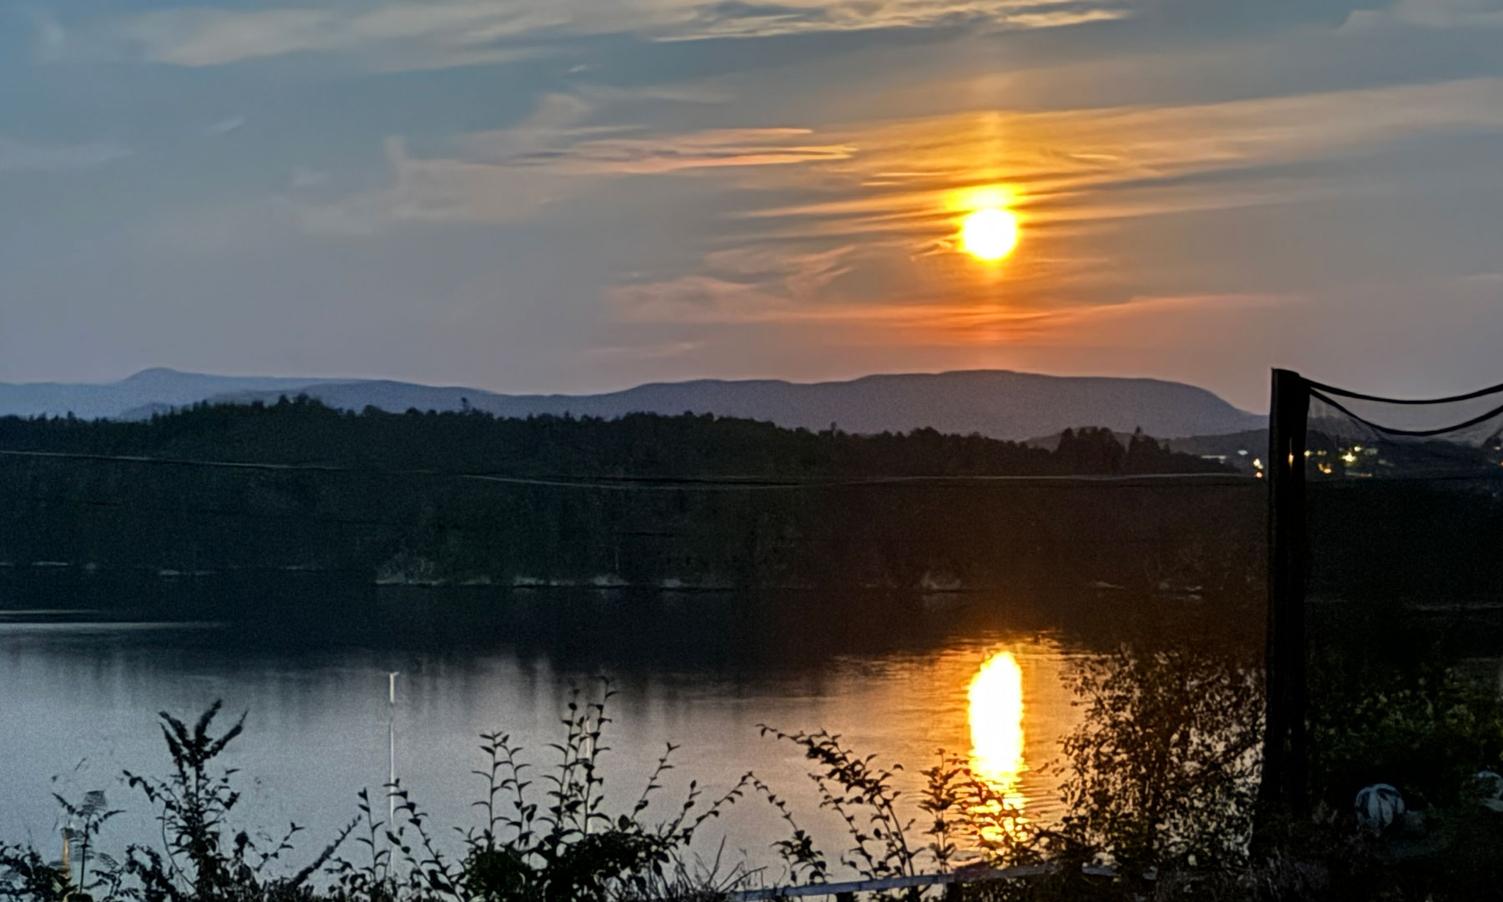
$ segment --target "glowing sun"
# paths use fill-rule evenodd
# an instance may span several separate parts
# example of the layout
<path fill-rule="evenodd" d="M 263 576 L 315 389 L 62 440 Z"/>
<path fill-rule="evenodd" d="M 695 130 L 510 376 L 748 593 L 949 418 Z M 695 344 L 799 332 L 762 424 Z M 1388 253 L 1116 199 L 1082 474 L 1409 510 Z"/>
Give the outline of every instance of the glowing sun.
<path fill-rule="evenodd" d="M 997 205 L 974 210 L 963 218 L 960 231 L 960 245 L 965 252 L 982 261 L 998 261 L 1008 256 L 1016 246 L 1020 235 L 1017 215 Z"/>

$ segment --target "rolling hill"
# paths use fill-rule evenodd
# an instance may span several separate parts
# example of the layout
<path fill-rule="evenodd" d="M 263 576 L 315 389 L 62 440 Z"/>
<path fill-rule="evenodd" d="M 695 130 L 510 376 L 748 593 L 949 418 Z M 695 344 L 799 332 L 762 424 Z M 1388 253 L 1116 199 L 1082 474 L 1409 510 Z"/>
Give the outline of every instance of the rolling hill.
<path fill-rule="evenodd" d="M 432 386 L 398 381 L 230 377 L 151 369 L 112 384 L 0 383 L 0 415 L 74 415 L 85 418 L 139 418 L 202 400 L 236 403 L 271 402 L 283 395 L 306 394 L 337 408 L 358 410 L 370 405 L 387 411 L 475 409 L 506 417 L 552 414 L 611 418 L 634 412 L 673 414 L 695 412 L 764 420 L 790 427 L 824 430 L 834 423 L 847 432 L 874 433 L 928 427 L 947 433 L 977 433 L 995 438 L 1019 440 L 1056 433 L 1067 427 L 1089 425 L 1127 432 L 1137 428 L 1161 438 L 1224 434 L 1260 428 L 1266 418 L 1235 407 L 1203 388 L 1163 380 L 1105 377 L 1065 377 L 995 370 L 879 375 L 838 382 L 798 383 L 776 380 L 707 380 L 648 384 L 621 391 L 588 395 L 510 395 L 457 386 Z"/>

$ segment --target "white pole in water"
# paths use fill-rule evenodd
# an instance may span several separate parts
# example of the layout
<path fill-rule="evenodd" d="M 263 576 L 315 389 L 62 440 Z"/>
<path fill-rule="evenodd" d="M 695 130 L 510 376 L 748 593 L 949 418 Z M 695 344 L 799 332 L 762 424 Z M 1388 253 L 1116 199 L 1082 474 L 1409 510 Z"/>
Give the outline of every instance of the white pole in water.
<path fill-rule="evenodd" d="M 62 840 L 61 869 L 68 886 L 72 886 L 71 840 L 70 825 L 65 824 L 61 832 Z"/>
<path fill-rule="evenodd" d="M 396 679 L 399 672 L 388 672 L 389 730 L 389 776 L 387 793 L 389 805 L 389 817 L 387 830 L 395 831 L 396 785 L 397 778 L 396 763 L 395 730 L 396 698 Z"/>

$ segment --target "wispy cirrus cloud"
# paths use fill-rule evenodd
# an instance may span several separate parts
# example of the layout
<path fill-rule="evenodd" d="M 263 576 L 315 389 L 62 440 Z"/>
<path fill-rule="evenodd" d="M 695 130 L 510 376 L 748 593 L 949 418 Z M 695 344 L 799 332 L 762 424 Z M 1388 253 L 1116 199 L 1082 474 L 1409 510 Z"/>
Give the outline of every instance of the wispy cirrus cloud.
<path fill-rule="evenodd" d="M 1108 303 L 1057 298 L 1049 307 L 992 302 L 978 303 L 972 298 L 956 295 L 823 298 L 813 302 L 786 288 L 787 272 L 739 279 L 704 272 L 657 282 L 618 286 L 607 294 L 622 323 L 670 325 L 694 330 L 694 334 L 734 334 L 737 327 L 781 327 L 798 330 L 805 340 L 832 346 L 865 345 L 944 347 L 1086 347 L 1118 343 L 1130 333 L 1141 347 L 1169 347 L 1190 323 L 1255 310 L 1266 310 L 1300 302 L 1297 296 L 1256 292 L 1142 296 L 1133 294 Z"/>
<path fill-rule="evenodd" d="M 661 40 L 698 40 L 720 38 L 755 38 L 826 32 L 845 32 L 891 29 L 923 29 L 966 26 L 1011 29 L 1053 28 L 1126 18 L 1132 14 L 1132 7 L 1122 0 L 1091 2 L 1084 0 L 880 0 L 833 2 L 818 0 L 790 0 L 767 2 L 671 0 L 654 5 L 661 20 L 650 33 Z"/>
<path fill-rule="evenodd" d="M 128 157 L 132 152 L 123 145 L 111 142 L 71 144 L 49 144 L 28 142 L 0 136 L 0 173 L 13 172 L 60 172 L 92 169 Z"/>
<path fill-rule="evenodd" d="M 852 145 L 815 142 L 812 128 L 738 128 L 638 137 L 610 137 L 586 138 L 568 144 L 497 159 L 495 163 L 546 168 L 569 174 L 592 175 L 656 175 L 697 170 L 821 163 L 847 159 L 856 151 Z M 483 142 L 482 138 L 466 141 L 471 146 Z"/>
<path fill-rule="evenodd" d="M 1110 266 L 1112 252 L 1079 240 L 1084 235 L 1111 233 L 1143 219 L 1290 203 L 1390 188 L 1387 183 L 1329 170 L 1334 161 L 1362 157 L 1417 136 L 1503 130 L 1503 79 L 1472 80 L 1205 104 L 1036 112 L 993 111 L 808 128 L 727 128 L 656 134 L 640 126 L 610 124 L 599 101 L 568 94 L 546 96 L 532 116 L 510 128 L 460 136 L 449 152 L 417 157 L 400 138 L 388 141 L 389 178 L 381 187 L 301 206 L 304 224 L 317 231 L 368 233 L 401 223 L 506 223 L 526 220 L 559 201 L 581 196 L 602 179 L 702 176 L 708 193 L 738 192 L 721 215 L 732 227 L 717 239 L 747 255 L 791 255 L 786 267 L 766 266 L 774 281 L 798 270 L 804 255 L 848 248 L 847 265 L 867 279 L 852 290 L 872 296 L 904 292 L 941 297 L 991 297 L 995 289 L 953 258 L 956 206 L 975 185 L 1005 185 L 1025 223 L 1026 241 L 1007 267 L 1007 295 L 1015 305 L 1122 281 L 1127 268 Z M 723 275 L 724 259 L 710 254 L 704 272 L 676 287 L 715 298 L 743 295 L 744 270 Z M 672 285 L 673 276 L 659 273 L 650 279 Z"/>
<path fill-rule="evenodd" d="M 1398 0 L 1386 9 L 1357 10 L 1351 13 L 1342 28 L 1347 31 L 1358 32 L 1365 30 L 1400 27 L 1417 27 L 1431 29 L 1493 28 L 1503 27 L 1503 3 L 1498 0 Z"/>
<path fill-rule="evenodd" d="M 517 55 L 536 55 L 551 42 L 577 35 L 632 34 L 650 40 L 679 41 L 765 38 L 804 34 L 903 29 L 982 28 L 1022 30 L 1056 28 L 1128 17 L 1133 11 L 1127 0 L 782 0 L 778 2 L 743 2 L 739 0 L 632 0 L 608 5 L 582 0 L 393 0 L 378 4 L 287 5 L 246 10 L 175 7 L 120 18 L 95 36 L 96 42 L 110 44 L 145 60 L 187 67 L 215 66 L 302 53 L 340 53 L 361 55 L 379 67 L 437 67 L 503 61 Z"/>
<path fill-rule="evenodd" d="M 1069 236 L 1147 217 L 1252 207 L 1392 188 L 1391 184 L 1364 178 L 1359 170 L 1331 170 L 1335 161 L 1361 159 L 1422 137 L 1503 131 L 1503 79 L 1477 79 L 1424 85 L 1390 87 L 1206 104 L 1035 112 L 995 111 L 831 127 L 815 137 L 854 149 L 848 156 L 803 170 L 758 174 L 773 196 L 796 196 L 797 202 L 750 207 L 737 212 L 765 240 L 813 240 L 844 244 L 892 239 L 913 256 L 948 248 L 954 229 L 954 205 L 970 187 L 1005 185 L 1034 239 Z"/>
<path fill-rule="evenodd" d="M 390 178 L 385 185 L 317 205 L 304 205 L 303 221 L 314 230 L 366 234 L 402 222 L 512 222 L 527 219 L 558 200 L 587 192 L 594 181 L 622 177 L 725 172 L 729 170 L 809 165 L 845 159 L 855 151 L 851 146 L 815 141 L 809 128 L 742 128 L 654 134 L 639 126 L 589 123 L 598 103 L 580 96 L 562 94 L 545 96 L 531 116 L 511 128 L 461 135 L 449 155 L 414 156 L 403 138 L 388 139 L 386 152 Z"/>
<path fill-rule="evenodd" d="M 642 322 L 707 323 L 713 324 L 786 321 L 832 315 L 839 305 L 830 303 L 826 293 L 835 281 L 851 272 L 857 249 L 848 246 L 808 253 L 782 248 L 737 249 L 719 251 L 706 256 L 701 272 L 659 280 L 617 285 L 607 295 L 623 320 Z"/>
<path fill-rule="evenodd" d="M 224 137 L 244 127 L 247 121 L 245 117 L 237 115 L 216 121 L 204 127 L 203 134 L 212 137 Z"/>
<path fill-rule="evenodd" d="M 564 22 L 540 4 L 536 10 L 465 0 L 443 0 L 433 3 L 402 3 L 362 10 L 335 6 L 290 6 L 244 10 L 185 7 L 156 10 L 110 21 L 74 38 L 81 51 L 97 56 L 134 58 L 181 67 L 209 67 L 302 54 L 343 54 L 360 58 L 375 70 L 421 69 L 496 63 L 533 58 L 547 51 L 540 47 L 495 45 L 557 28 Z"/>
<path fill-rule="evenodd" d="M 1182 335 L 1172 322 L 1223 323 L 1291 302 L 1297 295 L 1266 290 L 1143 290 L 1144 283 L 1195 284 L 1195 265 L 1154 247 L 1148 222 L 1275 205 L 1292 205 L 1394 190 L 1390 181 L 1365 177 L 1356 161 L 1429 136 L 1503 133 L 1503 79 L 1475 80 L 1169 107 L 1131 107 L 1040 113 L 999 111 L 828 127 L 814 137 L 852 149 L 839 159 L 786 169 L 753 170 L 746 185 L 763 189 L 732 215 L 743 227 L 722 238 L 731 248 L 709 251 L 691 271 L 662 271 L 616 284 L 605 295 L 624 324 L 656 323 L 701 337 L 740 327 L 788 327 L 835 344 L 858 343 L 944 347 L 1083 347 L 1132 333 L 1144 348 L 1154 330 Z M 957 211 L 969 188 L 1004 185 L 1024 223 L 1024 242 L 1000 268 L 979 267 L 954 252 Z"/>
<path fill-rule="evenodd" d="M 33 50 L 37 58 L 44 61 L 58 60 L 65 55 L 68 44 L 68 33 L 59 21 L 49 14 L 34 10 L 29 17 L 31 21 L 33 38 Z"/>

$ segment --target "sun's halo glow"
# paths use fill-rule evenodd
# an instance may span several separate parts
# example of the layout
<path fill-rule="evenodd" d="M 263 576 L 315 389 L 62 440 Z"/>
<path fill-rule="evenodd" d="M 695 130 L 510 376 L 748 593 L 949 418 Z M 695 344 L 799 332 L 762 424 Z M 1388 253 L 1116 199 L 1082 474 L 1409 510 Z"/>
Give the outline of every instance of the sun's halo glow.
<path fill-rule="evenodd" d="M 961 224 L 960 237 L 961 248 L 976 259 L 989 262 L 1001 260 L 1009 255 L 1017 245 L 1019 234 L 1018 220 L 1015 214 L 1001 207 L 992 206 L 974 210 L 964 217 Z"/>

